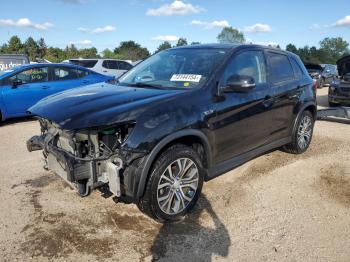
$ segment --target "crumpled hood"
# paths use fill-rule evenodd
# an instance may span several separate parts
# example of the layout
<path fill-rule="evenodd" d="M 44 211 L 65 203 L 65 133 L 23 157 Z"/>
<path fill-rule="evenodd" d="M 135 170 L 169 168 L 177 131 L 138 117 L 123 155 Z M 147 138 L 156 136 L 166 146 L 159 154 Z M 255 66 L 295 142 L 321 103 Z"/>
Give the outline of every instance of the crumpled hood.
<path fill-rule="evenodd" d="M 132 121 L 149 106 L 155 103 L 173 96 L 184 91 L 178 90 L 163 90 L 147 88 L 137 88 L 118 86 L 102 83 L 73 89 L 50 96 L 43 99 L 27 110 L 32 114 L 50 120 L 58 124 L 61 128 L 69 130 L 81 129 L 100 126 L 105 126 L 120 122 Z"/>

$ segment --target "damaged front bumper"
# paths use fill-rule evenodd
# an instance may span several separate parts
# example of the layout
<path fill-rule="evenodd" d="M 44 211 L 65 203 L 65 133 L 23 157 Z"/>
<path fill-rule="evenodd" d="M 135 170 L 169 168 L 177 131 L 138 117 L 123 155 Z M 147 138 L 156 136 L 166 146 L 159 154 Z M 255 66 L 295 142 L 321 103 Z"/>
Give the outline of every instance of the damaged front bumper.
<path fill-rule="evenodd" d="M 132 168 L 134 160 L 138 159 L 142 159 L 145 154 L 141 153 L 124 152 L 119 146 L 115 146 L 116 140 L 112 137 L 103 137 L 104 143 L 98 132 L 74 133 L 68 133 L 58 128 L 41 122 L 42 126 L 42 134 L 39 136 L 34 136 L 27 141 L 27 148 L 29 152 L 42 150 L 45 162 L 44 167 L 49 170 L 57 174 L 72 186 L 76 188 L 81 196 L 86 196 L 92 190 L 103 185 L 108 185 L 109 191 L 118 197 L 124 196 L 133 197 L 133 192 L 137 179 L 135 179 L 137 168 Z M 113 146 L 109 145 L 109 141 L 113 141 Z M 107 134 L 110 136 L 115 134 Z"/>

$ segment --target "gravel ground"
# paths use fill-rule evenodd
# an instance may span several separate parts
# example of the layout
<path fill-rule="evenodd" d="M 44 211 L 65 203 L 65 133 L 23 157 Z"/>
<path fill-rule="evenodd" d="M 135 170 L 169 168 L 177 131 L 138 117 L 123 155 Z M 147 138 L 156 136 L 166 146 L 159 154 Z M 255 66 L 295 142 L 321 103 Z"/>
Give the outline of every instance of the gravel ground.
<path fill-rule="evenodd" d="M 165 261 L 350 261 L 350 125 L 332 122 L 317 122 L 313 140 L 309 151 L 303 155 L 297 156 L 275 151 L 260 157 L 220 177 L 205 184 L 199 204 L 183 223 L 169 225 L 158 224 L 140 213 L 135 205 L 116 203 L 110 198 L 106 198 L 98 191 L 93 192 L 91 196 L 82 199 L 58 177 L 42 169 L 41 152 L 28 153 L 24 142 L 39 131 L 38 123 L 32 120 L 8 121 L 0 127 L 1 144 L 0 177 L 0 260 L 5 261 L 54 261 L 151 261 L 152 259 Z M 326 88 L 319 91 L 319 101 L 321 106 L 326 106 Z"/>

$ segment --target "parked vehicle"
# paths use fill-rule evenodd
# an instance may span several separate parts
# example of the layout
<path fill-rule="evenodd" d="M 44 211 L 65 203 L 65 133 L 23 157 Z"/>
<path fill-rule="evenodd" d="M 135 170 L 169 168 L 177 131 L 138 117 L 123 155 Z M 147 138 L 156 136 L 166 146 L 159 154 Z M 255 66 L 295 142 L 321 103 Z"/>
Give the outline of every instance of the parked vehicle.
<path fill-rule="evenodd" d="M 180 219 L 193 208 L 200 194 L 203 183 L 267 151 L 281 147 L 288 152 L 298 154 L 305 152 L 311 142 L 316 111 L 316 98 L 313 83 L 299 57 L 291 53 L 272 48 L 255 45 L 212 44 L 191 46 L 169 49 L 158 53 L 145 60 L 119 79 L 118 88 L 112 84 L 102 89 L 97 86 L 79 88 L 46 98 L 30 108 L 30 112 L 39 116 L 43 134 L 27 140 L 28 151 L 43 150 L 47 162 L 46 167 L 77 187 L 79 194 L 85 196 L 94 188 L 107 184 L 111 192 L 121 199 L 134 202 L 145 214 L 160 221 L 172 221 Z"/>
<path fill-rule="evenodd" d="M 336 66 L 328 64 L 317 64 L 307 63 L 309 64 L 305 64 L 305 66 L 311 77 L 317 81 L 317 84 L 318 88 L 322 88 L 325 85 L 329 85 L 333 80 L 337 79 L 338 75 L 337 71 Z"/>
<path fill-rule="evenodd" d="M 49 95 L 80 86 L 101 82 L 114 79 L 111 77 L 105 76 L 79 66 L 64 64 L 50 64 L 46 63 L 38 64 L 30 64 L 12 68 L 4 71 L 0 71 L 0 120 L 28 115 L 27 109 L 43 98 Z"/>
<path fill-rule="evenodd" d="M 335 65 L 327 64 L 322 64 L 320 65 L 324 68 L 323 69 L 321 76 L 321 87 L 325 85 L 330 85 L 332 81 L 337 79 L 338 75 L 337 67 Z"/>
<path fill-rule="evenodd" d="M 331 106 L 344 105 L 350 105 L 350 56 L 346 56 L 337 61 L 337 65 L 340 78 L 340 79 L 332 82 L 329 88 L 328 97 L 329 105 Z"/>
<path fill-rule="evenodd" d="M 23 54 L 3 54 L 1 55 L 0 56 L 0 71 L 1 71 L 13 68 L 14 67 L 30 63 L 28 56 Z"/>
<path fill-rule="evenodd" d="M 133 67 L 133 65 L 127 61 L 112 59 L 70 59 L 69 62 L 70 63 L 88 68 L 92 70 L 101 74 L 112 76 L 116 77 L 117 78 L 121 76 L 124 73 L 129 70 Z"/>
<path fill-rule="evenodd" d="M 310 64 L 305 64 L 305 67 L 309 74 L 312 79 L 314 79 L 315 85 L 316 83 L 317 88 L 321 88 L 323 85 L 322 74 L 323 68 L 321 65 L 317 64 L 313 64 L 309 63 Z"/>

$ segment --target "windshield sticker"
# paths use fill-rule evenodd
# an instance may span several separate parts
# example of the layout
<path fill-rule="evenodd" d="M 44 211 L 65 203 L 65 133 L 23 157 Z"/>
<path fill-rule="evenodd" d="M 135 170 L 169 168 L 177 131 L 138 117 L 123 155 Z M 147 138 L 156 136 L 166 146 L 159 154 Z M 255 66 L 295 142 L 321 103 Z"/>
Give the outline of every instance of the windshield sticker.
<path fill-rule="evenodd" d="M 200 82 L 202 75 L 186 74 L 175 74 L 171 77 L 170 81 L 175 81 L 192 82 Z"/>

